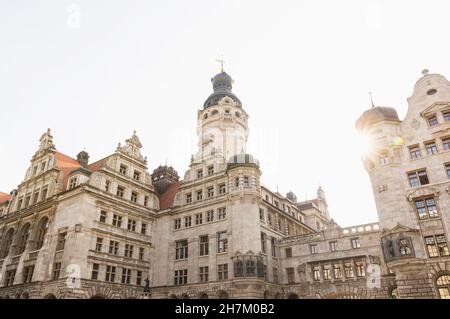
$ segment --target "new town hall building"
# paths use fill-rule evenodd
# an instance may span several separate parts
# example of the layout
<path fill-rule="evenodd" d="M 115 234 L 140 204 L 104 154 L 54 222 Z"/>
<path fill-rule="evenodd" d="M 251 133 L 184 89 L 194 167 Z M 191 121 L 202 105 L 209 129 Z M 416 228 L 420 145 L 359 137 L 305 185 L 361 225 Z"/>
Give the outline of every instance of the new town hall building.
<path fill-rule="evenodd" d="M 425 71 L 414 87 L 406 117 L 402 122 L 392 107 L 373 107 L 362 114 L 356 128 L 372 140 L 372 150 L 363 157 L 364 166 L 370 175 L 380 222 L 341 229 L 330 217 L 323 190 L 319 187 L 316 198 L 300 203 L 292 192 L 284 196 L 261 185 L 261 169 L 257 160 L 244 152 L 248 134 L 248 115 L 232 89 L 232 78 L 223 71 L 212 78 L 213 92 L 198 112 L 198 149 L 182 179 L 172 167 L 158 166 L 150 174 L 147 161 L 140 151 L 142 144 L 135 133 L 107 157 L 91 163 L 87 152 L 82 151 L 74 158 L 58 152 L 49 129 L 43 134 L 23 181 L 10 193 L 0 193 L 0 298 L 449 298 L 450 282 L 450 259 L 448 247 L 450 220 L 450 84 L 443 76 Z"/>

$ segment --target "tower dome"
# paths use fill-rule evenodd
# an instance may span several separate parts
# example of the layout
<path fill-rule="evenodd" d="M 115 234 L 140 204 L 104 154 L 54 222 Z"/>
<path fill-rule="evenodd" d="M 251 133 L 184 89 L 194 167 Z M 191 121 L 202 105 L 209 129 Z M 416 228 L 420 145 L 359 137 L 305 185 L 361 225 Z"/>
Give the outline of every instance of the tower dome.
<path fill-rule="evenodd" d="M 365 111 L 359 118 L 356 123 L 356 128 L 359 130 L 363 130 L 366 126 L 375 124 L 382 121 L 400 121 L 397 112 L 395 108 L 389 107 L 385 107 L 377 106 Z"/>
<path fill-rule="evenodd" d="M 222 71 L 223 72 L 216 74 L 211 80 L 213 87 L 214 92 L 208 97 L 204 103 L 204 108 L 207 108 L 211 106 L 217 105 L 220 100 L 227 95 L 229 97 L 241 107 L 241 102 L 233 92 L 232 94 L 232 89 L 233 79 L 226 72 Z"/>
<path fill-rule="evenodd" d="M 227 170 L 235 167 L 242 166 L 251 166 L 255 167 L 259 169 L 259 162 L 255 157 L 250 154 L 245 153 L 241 153 L 230 157 L 227 164 Z"/>

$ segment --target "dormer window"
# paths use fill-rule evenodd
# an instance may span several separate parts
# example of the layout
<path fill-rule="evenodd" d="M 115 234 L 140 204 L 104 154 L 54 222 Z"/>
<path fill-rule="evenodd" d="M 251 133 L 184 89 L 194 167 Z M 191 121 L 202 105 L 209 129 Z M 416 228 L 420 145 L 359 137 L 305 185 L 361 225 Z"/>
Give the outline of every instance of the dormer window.
<path fill-rule="evenodd" d="M 119 172 L 124 175 L 128 174 L 127 173 L 127 166 L 123 164 L 121 164 L 120 167 Z"/>
<path fill-rule="evenodd" d="M 69 190 L 75 188 L 77 185 L 78 178 L 77 177 L 73 177 L 69 179 L 69 186 L 68 188 Z"/>
<path fill-rule="evenodd" d="M 225 109 L 225 114 L 230 114 L 230 110 L 229 109 Z"/>
<path fill-rule="evenodd" d="M 197 169 L 197 178 L 199 179 L 203 177 L 203 169 L 199 169 L 198 171 Z"/>
<path fill-rule="evenodd" d="M 135 170 L 133 174 L 133 179 L 137 181 L 141 180 L 140 179 L 141 172 L 140 174 L 140 172 Z"/>
<path fill-rule="evenodd" d="M 437 125 L 438 123 L 436 115 L 432 115 L 428 117 L 427 120 L 430 127 Z"/>
<path fill-rule="evenodd" d="M 45 162 L 41 163 L 41 171 L 42 173 L 45 169 L 46 167 L 46 163 L 48 162 Z"/>
<path fill-rule="evenodd" d="M 427 95 L 433 95 L 438 92 L 437 91 L 436 89 L 435 89 L 431 89 L 427 91 Z"/>

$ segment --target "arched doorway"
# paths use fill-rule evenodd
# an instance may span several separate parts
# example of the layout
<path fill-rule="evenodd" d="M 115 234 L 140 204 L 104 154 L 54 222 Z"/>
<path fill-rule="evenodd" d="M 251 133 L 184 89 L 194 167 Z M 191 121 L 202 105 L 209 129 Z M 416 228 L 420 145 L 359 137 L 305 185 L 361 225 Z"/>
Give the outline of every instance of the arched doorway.
<path fill-rule="evenodd" d="M 218 292 L 218 298 L 221 299 L 229 299 L 229 297 L 228 293 L 222 290 Z"/>
<path fill-rule="evenodd" d="M 51 293 L 50 293 L 46 295 L 45 295 L 43 299 L 57 299 L 55 295 Z"/>
<path fill-rule="evenodd" d="M 204 293 L 200 293 L 199 295 L 199 299 L 208 299 L 208 295 L 207 294 L 203 292 Z"/>
<path fill-rule="evenodd" d="M 287 299 L 299 299 L 298 295 L 294 293 L 290 293 L 287 295 Z"/>
<path fill-rule="evenodd" d="M 170 294 L 168 297 L 168 299 L 178 299 L 176 295 L 174 294 Z"/>
<path fill-rule="evenodd" d="M 96 294 L 98 295 L 94 295 L 89 298 L 91 299 L 107 299 L 104 295 Z"/>

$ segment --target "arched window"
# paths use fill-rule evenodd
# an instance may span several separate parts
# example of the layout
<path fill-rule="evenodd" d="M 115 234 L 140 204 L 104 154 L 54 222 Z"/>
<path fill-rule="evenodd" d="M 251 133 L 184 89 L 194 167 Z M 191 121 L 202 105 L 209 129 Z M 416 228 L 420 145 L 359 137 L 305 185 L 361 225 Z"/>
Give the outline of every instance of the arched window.
<path fill-rule="evenodd" d="M 299 299 L 298 295 L 294 293 L 289 293 L 287 297 L 287 299 Z"/>
<path fill-rule="evenodd" d="M 203 294 L 202 292 L 199 296 L 199 299 L 208 299 L 208 295 L 207 294 L 203 292 Z"/>
<path fill-rule="evenodd" d="M 39 223 L 38 228 L 36 240 L 35 250 L 39 250 L 43 245 L 46 233 L 47 233 L 48 227 L 48 219 L 49 218 L 45 217 L 41 219 Z"/>
<path fill-rule="evenodd" d="M 17 249 L 17 254 L 22 254 L 24 251 L 31 232 L 30 226 L 29 222 L 22 227 L 22 228 L 19 235 L 19 241 Z"/>
<path fill-rule="evenodd" d="M 437 291 L 438 289 L 439 297 L 442 299 L 450 299 L 450 276 L 449 274 L 445 274 L 438 277 L 436 281 Z"/>
<path fill-rule="evenodd" d="M 13 241 L 14 235 L 14 229 L 12 228 L 7 231 L 3 244 L 3 248 L 0 256 L 2 259 L 7 257 L 9 254 L 11 246 Z"/>
<path fill-rule="evenodd" d="M 218 292 L 218 298 L 221 299 L 229 299 L 229 297 L 228 293 L 222 290 Z"/>
<path fill-rule="evenodd" d="M 213 110 L 211 114 L 213 116 L 219 113 L 218 112 L 217 110 Z"/>

